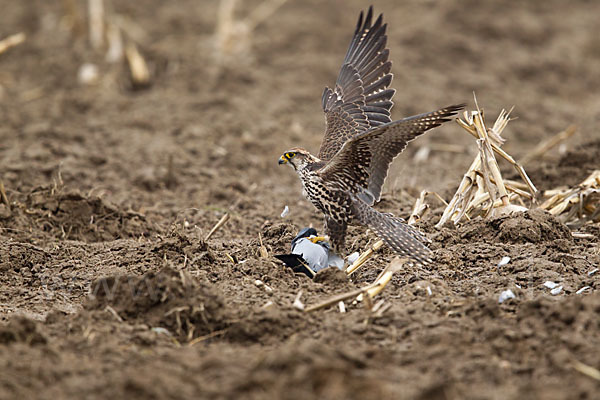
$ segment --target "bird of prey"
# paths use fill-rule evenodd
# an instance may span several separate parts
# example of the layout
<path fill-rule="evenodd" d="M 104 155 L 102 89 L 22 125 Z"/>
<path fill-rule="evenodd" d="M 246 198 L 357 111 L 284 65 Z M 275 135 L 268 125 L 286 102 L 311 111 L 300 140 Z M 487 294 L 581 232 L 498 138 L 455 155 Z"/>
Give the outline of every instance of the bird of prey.
<path fill-rule="evenodd" d="M 382 14 L 373 22 L 373 14 L 371 6 L 365 18 L 362 11 L 334 88 L 325 88 L 322 97 L 322 106 L 326 120 L 326 131 L 317 157 L 302 148 L 293 148 L 280 155 L 279 164 L 288 164 L 294 168 L 302 183 L 304 196 L 325 215 L 325 232 L 329 237 L 335 251 L 342 255 L 348 223 L 369 227 L 395 252 L 423 265 L 431 263 L 431 251 L 423 244 L 429 240 L 417 230 L 391 214 L 378 212 L 372 206 L 380 200 L 381 192 L 390 165 L 394 158 L 404 150 L 408 142 L 451 119 L 464 105 L 454 105 L 431 112 L 393 121 L 389 116 L 395 90 L 389 87 L 392 80 L 391 63 L 388 59 L 389 51 L 386 47 L 386 24 L 382 23 Z"/>

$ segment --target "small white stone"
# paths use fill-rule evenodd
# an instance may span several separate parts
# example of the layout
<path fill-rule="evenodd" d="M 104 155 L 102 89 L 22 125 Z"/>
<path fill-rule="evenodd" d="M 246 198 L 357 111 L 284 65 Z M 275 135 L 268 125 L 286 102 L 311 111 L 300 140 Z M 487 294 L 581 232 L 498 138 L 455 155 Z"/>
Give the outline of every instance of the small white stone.
<path fill-rule="evenodd" d="M 305 308 L 304 304 L 301 302 L 299 298 L 296 298 L 293 303 L 293 307 L 299 310 L 303 311 Z"/>
<path fill-rule="evenodd" d="M 295 298 L 292 306 L 297 309 L 302 311 L 305 307 L 301 300 L 302 294 L 303 293 L 301 289 L 296 296 Z"/>
<path fill-rule="evenodd" d="M 273 291 L 273 289 L 267 285 L 262 281 L 257 279 L 254 282 L 255 285 L 260 288 L 261 287 L 268 293 L 272 293 Z"/>
<path fill-rule="evenodd" d="M 568 148 L 568 147 L 565 143 L 561 143 L 558 147 L 558 153 L 561 155 L 565 154 Z"/>
<path fill-rule="evenodd" d="M 550 293 L 553 295 L 557 295 L 562 292 L 563 286 L 559 286 L 552 289 Z"/>
<path fill-rule="evenodd" d="M 576 294 L 580 294 L 589 289 L 591 289 L 591 287 L 589 286 L 585 286 L 581 288 L 576 292 Z"/>
<path fill-rule="evenodd" d="M 542 285 L 549 289 L 553 289 L 557 287 L 558 285 L 558 284 L 552 281 L 547 281 Z"/>
<path fill-rule="evenodd" d="M 427 286 L 427 287 L 426 289 L 429 296 L 432 296 L 432 291 L 430 287 L 431 286 Z"/>
<path fill-rule="evenodd" d="M 271 307 L 275 304 L 271 301 L 266 301 L 268 302 L 264 304 L 261 308 L 266 309 Z"/>
<path fill-rule="evenodd" d="M 511 261 L 511 258 L 507 256 L 504 256 L 497 265 L 499 267 L 503 266 L 507 264 Z"/>
<path fill-rule="evenodd" d="M 154 327 L 150 329 L 154 332 L 154 333 L 168 335 L 166 336 L 171 336 L 171 334 L 166 328 L 160 327 Z"/>
<path fill-rule="evenodd" d="M 185 227 L 183 228 L 189 228 L 190 224 L 187 220 L 184 220 L 183 226 Z"/>
<path fill-rule="evenodd" d="M 93 84 L 97 82 L 99 78 L 99 72 L 98 68 L 95 64 L 89 63 L 85 63 L 80 66 L 78 73 L 78 79 L 79 83 L 87 85 Z"/>
<path fill-rule="evenodd" d="M 502 303 L 507 300 L 512 299 L 516 297 L 512 290 L 509 289 L 502 292 L 501 293 L 498 300 L 499 303 Z"/>
<path fill-rule="evenodd" d="M 280 218 L 285 218 L 289 213 L 289 207 L 286 205 L 283 210 L 280 216 L 282 217 Z"/>
<path fill-rule="evenodd" d="M 600 270 L 597 268 L 594 269 L 588 272 L 588 276 L 591 276 L 598 272 Z"/>
<path fill-rule="evenodd" d="M 353 252 L 355 253 L 350 254 L 347 258 L 349 264 L 353 264 L 359 257 L 359 253 L 357 252 Z"/>

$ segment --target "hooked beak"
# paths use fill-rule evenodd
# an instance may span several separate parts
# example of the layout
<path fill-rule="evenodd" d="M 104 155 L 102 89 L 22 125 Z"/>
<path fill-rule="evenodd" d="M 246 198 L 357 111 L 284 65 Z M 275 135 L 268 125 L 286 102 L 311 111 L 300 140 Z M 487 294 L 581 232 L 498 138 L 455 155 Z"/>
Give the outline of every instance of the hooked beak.
<path fill-rule="evenodd" d="M 288 162 L 286 158 L 282 155 L 283 156 L 280 156 L 278 163 L 279 165 L 286 164 Z"/>

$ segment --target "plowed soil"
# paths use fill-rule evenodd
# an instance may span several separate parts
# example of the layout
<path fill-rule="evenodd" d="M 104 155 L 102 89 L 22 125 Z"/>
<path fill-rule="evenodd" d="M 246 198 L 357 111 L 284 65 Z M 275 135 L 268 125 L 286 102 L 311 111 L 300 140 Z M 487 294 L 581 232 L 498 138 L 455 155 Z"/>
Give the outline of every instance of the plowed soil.
<path fill-rule="evenodd" d="M 418 225 L 431 239 L 435 262 L 429 267 L 404 267 L 379 297 L 390 307 L 378 314 L 350 301 L 344 314 L 336 307 L 308 314 L 292 306 L 297 294 L 306 306 L 373 281 L 394 256 L 384 249 L 352 278 L 326 269 L 313 281 L 282 266 L 272 255 L 286 252 L 297 230 L 312 225 L 321 229 L 321 217 L 302 196 L 299 182 L 291 169 L 277 166 L 278 155 L 294 145 L 317 151 L 324 125 L 319 102 L 324 85 L 333 85 L 360 10 L 369 5 L 359 1 L 290 0 L 254 30 L 246 52 L 219 68 L 214 49 L 218 2 L 185 0 L 175 2 L 110 0 L 105 9 L 129 29 L 151 69 L 151 86 L 132 88 L 125 63 L 107 63 L 104 49 L 94 51 L 88 42 L 85 1 L 0 1 L 0 39 L 21 31 L 27 34 L 26 42 L 0 55 L 0 174 L 10 205 L 0 204 L 0 398 L 61 398 L 382 399 L 593 399 L 599 397 L 600 335 L 599 227 L 587 226 L 580 230 L 596 237 L 576 239 L 562 222 L 540 210 L 434 229 L 444 207 L 438 202 Z M 540 190 L 576 184 L 600 166 L 600 42 L 597 35 L 600 2 L 580 1 L 511 2 L 481 1 L 375 1 L 375 11 L 385 13 L 396 90 L 394 119 L 465 101 L 473 110 L 472 91 L 491 119 L 514 104 L 516 120 L 508 124 L 505 149 L 519 159 L 543 140 L 575 123 L 580 133 L 525 167 Z M 455 124 L 448 124 L 415 141 L 393 165 L 379 209 L 407 218 L 418 192 L 433 189 L 449 200 L 477 151 L 473 139 Z M 351 229 L 348 252 L 363 250 L 377 239 L 362 228 Z M 87 61 L 99 67 L 99 80 L 91 86 L 78 83 L 78 68 Z M 232 219 L 207 241 L 205 235 L 226 212 Z M 240 1 L 238 15 L 248 15 L 260 1 Z M 432 149 L 426 161 L 413 157 L 423 146 Z M 563 289 L 554 295 L 544 282 L 554 281 Z M 515 297 L 499 303 L 500 293 L 510 289 Z M 269 257 L 260 256 L 261 240 Z M 286 204 L 290 215 L 279 217 Z"/>

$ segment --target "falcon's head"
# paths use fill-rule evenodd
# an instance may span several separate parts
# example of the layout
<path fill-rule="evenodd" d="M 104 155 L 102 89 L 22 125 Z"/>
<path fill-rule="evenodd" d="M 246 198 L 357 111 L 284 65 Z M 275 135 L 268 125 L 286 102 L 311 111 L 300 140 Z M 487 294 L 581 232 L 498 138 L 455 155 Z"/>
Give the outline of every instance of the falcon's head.
<path fill-rule="evenodd" d="M 279 159 L 279 164 L 289 164 L 296 170 L 300 169 L 304 167 L 308 164 L 312 162 L 319 161 L 307 151 L 301 148 L 292 148 L 281 155 Z"/>

